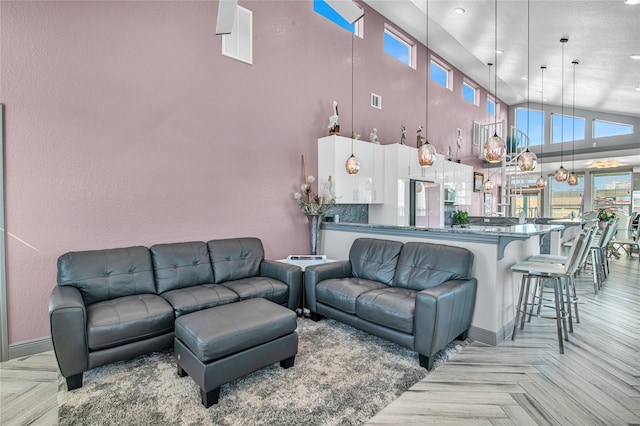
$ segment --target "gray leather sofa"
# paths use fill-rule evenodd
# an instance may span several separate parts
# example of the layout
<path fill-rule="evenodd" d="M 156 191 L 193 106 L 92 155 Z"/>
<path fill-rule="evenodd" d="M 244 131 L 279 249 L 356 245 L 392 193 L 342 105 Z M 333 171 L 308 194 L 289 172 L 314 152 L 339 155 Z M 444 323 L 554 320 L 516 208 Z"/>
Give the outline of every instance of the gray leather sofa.
<path fill-rule="evenodd" d="M 406 243 L 361 237 L 353 242 L 348 260 L 309 266 L 305 270 L 305 285 L 307 304 L 313 319 L 329 317 L 418 352 L 420 365 L 431 371 L 433 365 L 433 356 L 453 340 L 466 338 L 474 310 L 477 282 L 471 275 L 474 254 L 464 248 L 435 244 L 411 242 Z"/>
<path fill-rule="evenodd" d="M 81 387 L 83 372 L 96 367 L 173 346 L 175 318 L 183 314 L 251 298 L 263 298 L 295 310 L 299 301 L 302 277 L 300 267 L 264 259 L 264 251 L 261 241 L 256 238 L 236 238 L 197 242 L 161 244 L 147 248 L 142 246 L 66 253 L 58 258 L 58 283 L 50 296 L 49 311 L 52 341 L 59 367 L 69 390 Z"/>

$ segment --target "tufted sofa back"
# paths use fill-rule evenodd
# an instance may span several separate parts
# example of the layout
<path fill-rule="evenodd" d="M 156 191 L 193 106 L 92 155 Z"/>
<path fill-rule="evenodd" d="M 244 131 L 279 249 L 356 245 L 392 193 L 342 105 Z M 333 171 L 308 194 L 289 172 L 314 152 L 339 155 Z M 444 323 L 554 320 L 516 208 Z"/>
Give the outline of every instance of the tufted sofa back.
<path fill-rule="evenodd" d="M 393 282 L 396 266 L 403 244 L 396 241 L 383 240 L 368 238 L 359 238 L 354 241 L 351 247 L 349 255 L 352 271 L 352 275 L 356 277 L 380 282 L 389 285 Z"/>
<path fill-rule="evenodd" d="M 464 248 L 430 243 L 406 242 L 403 247 L 399 257 L 393 286 L 413 289 L 418 291 L 435 286 L 450 280 L 470 278 L 474 258 L 473 253 Z"/>
<path fill-rule="evenodd" d="M 240 238 L 213 240 L 208 242 L 209 253 L 214 274 L 215 283 L 219 283 L 246 278 L 259 276 L 260 265 L 264 257 L 264 251 L 261 239 L 249 237 Z"/>
<path fill-rule="evenodd" d="M 156 293 L 151 258 L 147 247 L 136 246 L 134 247 L 75 252 L 69 252 L 59 257 L 57 263 L 58 268 L 57 281 L 60 286 L 73 286 L 79 289 L 86 306 L 99 302 L 119 297 L 148 293 Z"/>
<path fill-rule="evenodd" d="M 208 248 L 205 242 L 195 241 L 197 242 L 189 242 L 165 244 L 159 244 L 155 245 L 150 248 L 158 293 L 163 293 L 167 291 L 197 285 L 213 283 L 213 273 L 209 258 Z"/>

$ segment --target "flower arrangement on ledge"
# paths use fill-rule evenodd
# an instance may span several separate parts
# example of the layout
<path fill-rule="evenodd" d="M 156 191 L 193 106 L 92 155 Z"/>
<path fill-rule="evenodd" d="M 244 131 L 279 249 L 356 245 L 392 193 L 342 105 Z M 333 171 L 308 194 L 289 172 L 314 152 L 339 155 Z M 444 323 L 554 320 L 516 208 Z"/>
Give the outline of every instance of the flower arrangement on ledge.
<path fill-rule="evenodd" d="M 294 197 L 303 213 L 315 215 L 323 215 L 330 207 L 336 203 L 336 198 L 331 192 L 331 176 L 329 176 L 328 180 L 324 185 L 322 192 L 314 193 L 311 186 L 315 179 L 312 175 L 307 175 L 306 159 L 304 155 L 302 157 L 304 173 L 304 183 L 301 185 L 300 190 L 294 193 Z"/>
<path fill-rule="evenodd" d="M 598 217 L 597 215 L 598 220 L 606 222 L 615 217 L 615 211 L 614 211 L 610 213 L 609 212 L 608 210 L 604 208 L 600 208 L 598 212 Z"/>

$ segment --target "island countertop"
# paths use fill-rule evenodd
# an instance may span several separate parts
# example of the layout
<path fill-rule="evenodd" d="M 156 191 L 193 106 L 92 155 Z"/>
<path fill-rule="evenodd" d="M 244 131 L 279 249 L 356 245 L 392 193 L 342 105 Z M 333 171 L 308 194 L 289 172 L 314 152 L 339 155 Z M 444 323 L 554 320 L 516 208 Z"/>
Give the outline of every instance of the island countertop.
<path fill-rule="evenodd" d="M 503 259 L 505 247 L 512 241 L 527 239 L 536 236 L 543 238 L 554 231 L 562 231 L 566 226 L 559 224 L 534 224 L 530 223 L 509 225 L 469 225 L 465 227 L 455 227 L 433 228 L 410 226 L 352 223 L 338 223 L 324 222 L 321 229 L 348 232 L 362 232 L 382 235 L 419 237 L 455 241 L 481 242 L 498 245 L 498 260 Z"/>

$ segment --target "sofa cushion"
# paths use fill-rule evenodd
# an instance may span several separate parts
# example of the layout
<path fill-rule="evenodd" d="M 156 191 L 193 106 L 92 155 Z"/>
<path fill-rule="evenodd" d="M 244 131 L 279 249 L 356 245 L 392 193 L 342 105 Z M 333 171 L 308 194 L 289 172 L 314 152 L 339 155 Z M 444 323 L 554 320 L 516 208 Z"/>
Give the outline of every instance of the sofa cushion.
<path fill-rule="evenodd" d="M 352 269 L 353 276 L 356 277 L 379 282 L 389 285 L 393 282 L 397 261 L 403 244 L 396 241 L 383 240 L 367 238 L 359 238 L 354 241 L 350 250 L 349 257 Z"/>
<path fill-rule="evenodd" d="M 418 291 L 435 286 L 450 280 L 470 278 L 473 261 L 473 254 L 465 248 L 438 244 L 414 242 L 404 243 L 398 262 L 393 286 L 414 289 Z"/>
<path fill-rule="evenodd" d="M 181 243 L 161 244 L 155 245 L 150 248 L 158 293 L 196 285 L 213 283 L 213 272 L 211 266 L 207 245 L 203 242 L 185 242 Z"/>
<path fill-rule="evenodd" d="M 105 349 L 165 334 L 172 331 L 174 327 L 174 313 L 172 307 L 162 297 L 151 294 L 142 294 L 122 297 L 95 303 L 87 308 L 87 328 L 88 348 L 92 351 Z"/>
<path fill-rule="evenodd" d="M 69 252 L 59 257 L 57 262 L 58 270 L 57 279 L 59 286 L 69 285 L 78 288 L 86 305 L 125 296 L 149 293 L 156 294 L 152 264 L 149 252 L 146 247 L 137 246 L 133 247 L 88 251 Z"/>
<path fill-rule="evenodd" d="M 238 294 L 218 284 L 206 284 L 202 285 L 197 285 L 169 291 L 160 295 L 167 300 L 173 307 L 176 317 L 196 311 L 230 303 L 240 300 Z"/>
<path fill-rule="evenodd" d="M 413 333 L 415 300 L 417 291 L 398 287 L 389 287 L 370 291 L 360 295 L 356 302 L 356 315 L 361 318 L 374 323 L 410 334 L 414 334 Z"/>
<path fill-rule="evenodd" d="M 325 304 L 351 314 L 356 314 L 356 300 L 362 294 L 375 289 L 387 288 L 388 286 L 379 282 L 360 278 L 337 278 L 324 280 L 317 284 L 316 289 L 316 298 L 317 302 Z"/>
<path fill-rule="evenodd" d="M 245 237 L 241 238 L 214 240 L 208 242 L 210 257 L 213 268 L 215 283 L 219 283 L 246 278 L 259 276 L 259 270 L 260 264 L 264 258 L 264 250 L 260 239 L 256 238 Z"/>
<path fill-rule="evenodd" d="M 278 304 L 287 304 L 289 295 L 288 291 L 289 287 L 285 284 L 275 279 L 264 277 L 253 277 L 243 279 L 225 282 L 220 285 L 229 289 L 238 295 L 241 300 L 256 298 L 263 298 Z"/>

